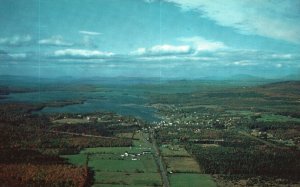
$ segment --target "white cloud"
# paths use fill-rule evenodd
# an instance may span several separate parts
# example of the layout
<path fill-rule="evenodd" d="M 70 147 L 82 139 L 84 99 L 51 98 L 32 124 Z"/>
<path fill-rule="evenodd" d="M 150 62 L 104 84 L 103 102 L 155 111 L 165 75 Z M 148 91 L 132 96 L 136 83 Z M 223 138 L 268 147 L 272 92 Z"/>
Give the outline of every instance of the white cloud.
<path fill-rule="evenodd" d="M 136 50 L 131 52 L 130 55 L 135 55 L 142 56 L 151 57 L 150 60 L 154 60 L 154 58 L 159 59 L 163 59 L 163 60 L 167 59 L 174 60 L 176 57 L 176 60 L 181 59 L 186 60 L 190 60 L 194 61 L 199 60 L 208 60 L 202 58 L 206 58 L 205 56 L 197 57 L 198 55 L 203 54 L 199 52 L 205 51 L 210 53 L 219 50 L 229 49 L 228 48 L 224 43 L 217 41 L 210 41 L 198 36 L 193 36 L 195 37 L 185 37 L 177 38 L 177 40 L 183 43 L 189 45 L 171 45 L 167 44 L 161 45 L 156 45 L 149 48 L 139 48 Z M 162 58 L 157 58 L 159 56 Z M 208 58 L 211 60 L 210 56 Z"/>
<path fill-rule="evenodd" d="M 98 59 L 110 57 L 114 55 L 113 53 L 109 52 L 102 52 L 97 50 L 93 50 L 75 49 L 66 49 L 62 50 L 59 50 L 55 51 L 53 55 L 50 57 L 61 58 L 78 59 Z"/>
<path fill-rule="evenodd" d="M 150 50 L 151 53 L 156 54 L 186 54 L 191 52 L 191 50 L 190 46 L 185 45 L 181 46 L 164 45 L 155 45 L 157 46 L 153 46 Z"/>
<path fill-rule="evenodd" d="M 252 62 L 248 60 L 242 60 L 240 61 L 236 61 L 232 63 L 233 65 L 240 66 L 253 66 L 258 64 Z"/>
<path fill-rule="evenodd" d="M 27 58 L 27 54 L 25 53 L 13 53 L 11 54 L 7 54 L 13 59 L 26 59 Z"/>
<path fill-rule="evenodd" d="M 0 38 L 0 45 L 5 45 L 16 46 L 25 45 L 29 44 L 32 40 L 31 36 L 29 35 L 19 36 L 21 35 L 16 35 L 12 37 Z"/>
<path fill-rule="evenodd" d="M 189 10 L 194 10 L 199 11 L 201 15 L 215 21 L 218 25 L 232 27 L 241 33 L 246 34 L 252 34 L 286 41 L 296 43 L 300 43 L 300 26 L 299 22 L 300 16 L 299 11 L 300 1 L 291 0 L 279 1 L 274 0 L 270 1 L 252 0 L 216 0 L 212 1 L 206 0 L 164 0 L 168 2 L 174 3 L 183 9 L 184 11 Z"/>
<path fill-rule="evenodd" d="M 31 58 L 31 54 L 29 54 L 22 52 L 8 52 L 0 50 L 0 60 L 5 62 L 6 60 L 7 62 L 18 61 L 27 60 L 30 56 Z"/>
<path fill-rule="evenodd" d="M 103 34 L 102 33 L 90 31 L 86 31 L 83 30 L 78 32 L 81 34 L 88 35 L 96 36 L 99 35 Z"/>
<path fill-rule="evenodd" d="M 147 48 L 139 48 L 136 50 L 131 52 L 128 56 L 132 58 L 132 60 L 141 61 L 153 62 L 157 61 L 182 62 L 193 62 L 215 61 L 219 59 L 218 58 L 214 56 L 207 56 L 198 54 L 197 48 L 193 47 L 189 45 L 171 45 L 166 44 L 162 45 L 157 45 Z M 185 38 L 181 40 L 186 39 L 188 43 L 191 38 Z M 214 49 L 219 48 L 221 47 L 219 47 L 213 46 Z M 212 46 L 212 44 L 209 49 L 211 50 Z M 205 50 L 203 49 L 198 49 L 201 50 Z M 209 53 L 211 52 L 213 51 L 209 51 Z"/>
<path fill-rule="evenodd" d="M 193 50 L 190 46 L 186 45 L 183 45 L 177 46 L 165 44 L 166 45 L 157 45 L 150 48 L 139 48 L 135 51 L 131 52 L 131 54 L 136 55 L 155 55 L 153 56 L 162 55 L 180 55 L 189 54 L 193 52 Z"/>
<path fill-rule="evenodd" d="M 224 49 L 228 47 L 223 43 L 218 41 L 213 41 L 207 40 L 203 38 L 198 36 L 193 36 L 195 37 L 184 37 L 178 38 L 179 41 L 187 43 L 190 43 L 196 51 L 214 51 L 220 49 Z"/>
<path fill-rule="evenodd" d="M 52 36 L 51 38 L 43 39 L 38 41 L 38 44 L 45 45 L 60 46 L 71 46 L 74 44 L 65 41 L 64 42 L 63 37 L 58 35 L 59 36 Z"/>
<path fill-rule="evenodd" d="M 175 62 L 190 61 L 196 61 L 200 62 L 207 61 L 215 61 L 219 59 L 212 57 L 208 57 L 190 56 L 143 56 L 138 58 L 137 59 L 137 60 L 142 61 L 168 61 L 172 62 L 177 61 Z"/>
<path fill-rule="evenodd" d="M 272 54 L 271 57 L 275 59 L 286 60 L 292 59 L 293 57 L 293 55 L 289 54 Z"/>
<path fill-rule="evenodd" d="M 157 0 L 144 0 L 144 2 L 148 3 L 152 3 L 156 1 Z"/>
<path fill-rule="evenodd" d="M 146 54 L 146 48 L 139 48 L 136 50 L 131 52 L 132 55 L 142 55 Z"/>

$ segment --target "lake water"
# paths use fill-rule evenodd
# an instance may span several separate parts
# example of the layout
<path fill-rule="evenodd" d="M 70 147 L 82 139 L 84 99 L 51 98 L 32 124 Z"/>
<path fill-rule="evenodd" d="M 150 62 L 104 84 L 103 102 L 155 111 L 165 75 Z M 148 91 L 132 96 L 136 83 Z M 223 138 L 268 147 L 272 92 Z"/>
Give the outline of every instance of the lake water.
<path fill-rule="evenodd" d="M 1 100 L 0 102 L 13 102 L 36 103 L 42 103 L 58 101 L 84 100 L 84 104 L 78 104 L 68 105 L 61 107 L 46 107 L 40 111 L 37 112 L 42 114 L 53 113 L 80 113 L 103 112 L 114 112 L 123 115 L 133 116 L 144 120 L 149 122 L 158 121 L 159 119 L 155 109 L 148 106 L 149 100 L 143 94 L 143 90 L 136 90 L 132 88 L 120 87 L 115 88 L 113 87 L 109 87 L 98 91 L 74 91 L 70 90 L 66 91 L 43 91 L 39 92 L 19 93 L 15 93 L 9 94 L 6 98 Z"/>

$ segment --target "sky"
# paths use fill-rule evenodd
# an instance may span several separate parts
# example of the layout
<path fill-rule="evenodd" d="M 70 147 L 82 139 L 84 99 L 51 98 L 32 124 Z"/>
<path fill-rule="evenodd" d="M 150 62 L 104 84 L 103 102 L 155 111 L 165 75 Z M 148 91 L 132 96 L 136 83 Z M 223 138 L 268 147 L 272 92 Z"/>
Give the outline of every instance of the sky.
<path fill-rule="evenodd" d="M 213 0 L 68 0 L 0 0 L 0 75 L 14 75 L 40 77 L 61 77 L 65 76 L 80 77 L 146 77 L 179 78 L 227 77 L 244 74 L 261 77 L 274 78 L 284 77 L 292 74 L 300 75 L 300 1 L 294 0 Z"/>

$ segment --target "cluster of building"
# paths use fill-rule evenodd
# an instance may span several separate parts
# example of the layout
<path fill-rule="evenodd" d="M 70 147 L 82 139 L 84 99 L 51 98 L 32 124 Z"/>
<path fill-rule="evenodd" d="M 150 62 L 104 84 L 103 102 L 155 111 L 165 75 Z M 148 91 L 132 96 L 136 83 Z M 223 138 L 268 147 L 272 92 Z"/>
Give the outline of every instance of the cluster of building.
<path fill-rule="evenodd" d="M 134 160 L 139 160 L 139 156 L 140 157 L 143 155 L 147 154 L 151 154 L 151 151 L 144 151 L 140 153 L 130 153 L 126 151 L 125 153 L 120 155 L 122 159 L 123 158 L 128 157 L 132 159 L 130 160 L 136 161 Z"/>

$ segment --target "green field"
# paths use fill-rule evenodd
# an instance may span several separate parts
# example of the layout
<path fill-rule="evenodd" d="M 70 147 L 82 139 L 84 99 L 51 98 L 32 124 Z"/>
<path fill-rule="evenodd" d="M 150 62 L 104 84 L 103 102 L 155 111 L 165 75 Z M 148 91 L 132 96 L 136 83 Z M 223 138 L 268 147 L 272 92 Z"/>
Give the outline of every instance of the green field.
<path fill-rule="evenodd" d="M 145 186 L 160 186 L 162 185 L 159 173 L 136 173 L 116 172 L 96 172 L 95 175 L 96 184 L 100 185 L 98 186 L 103 186 L 99 184 L 107 184 L 105 185 L 111 184 L 117 184 L 128 185 L 132 186 L 132 184 L 136 185 Z"/>
<path fill-rule="evenodd" d="M 135 137 L 134 144 L 132 147 L 105 147 L 87 148 L 82 150 L 79 154 L 73 155 L 64 155 L 60 157 L 67 158 L 69 162 L 75 165 L 84 165 L 87 163 L 89 168 L 93 169 L 94 175 L 94 186 L 113 186 L 117 187 L 126 185 L 127 186 L 139 187 L 144 186 L 161 186 L 162 184 L 160 175 L 152 153 L 151 145 L 147 141 L 139 132 Z"/>
<path fill-rule="evenodd" d="M 129 185 L 114 184 L 106 184 L 98 183 L 100 184 L 95 184 L 91 186 L 94 187 L 125 187 L 123 186 L 129 187 Z M 149 185 L 136 185 L 130 184 L 130 187 L 154 187 L 152 185 L 148 186 Z"/>
<path fill-rule="evenodd" d="M 199 173 L 200 171 L 200 169 L 198 163 L 191 157 L 164 157 L 164 159 L 166 163 L 168 171 L 184 173 L 184 172 L 188 172 L 191 173 L 191 172 L 195 173 Z"/>
<path fill-rule="evenodd" d="M 188 174 L 172 174 L 169 176 L 170 180 L 171 187 L 215 187 L 217 186 L 213 180 L 209 175 L 195 174 L 190 174 L 186 173 Z"/>
<path fill-rule="evenodd" d="M 82 118 L 78 119 L 80 118 L 66 118 L 64 119 L 60 119 L 52 121 L 53 123 L 58 124 L 80 124 L 89 123 L 89 122 L 86 118 L 80 119 Z"/>
<path fill-rule="evenodd" d="M 168 145 L 164 145 L 160 147 L 161 153 L 164 156 L 185 156 L 189 157 L 190 156 L 189 154 L 184 148 L 177 145 L 173 145 L 167 144 Z"/>
<path fill-rule="evenodd" d="M 132 138 L 133 134 L 134 133 L 119 133 L 115 135 L 118 137 L 123 138 Z"/>
<path fill-rule="evenodd" d="M 85 154 L 78 154 L 74 155 L 62 155 L 61 157 L 65 158 L 67 159 L 69 163 L 76 165 L 81 166 L 85 165 L 87 157 L 87 155 Z"/>
<path fill-rule="evenodd" d="M 140 153 L 147 150 L 151 150 L 147 147 L 98 147 L 94 148 L 87 148 L 80 152 L 82 153 L 97 154 L 95 153 L 102 154 L 119 154 L 117 155 L 124 154 L 125 152 L 132 153 Z"/>
<path fill-rule="evenodd" d="M 157 169 L 154 161 L 152 157 L 152 155 L 144 155 L 137 159 L 140 159 L 138 160 L 131 160 L 131 158 L 127 158 L 123 160 L 104 159 L 100 158 L 91 158 L 88 164 L 89 167 L 93 168 L 93 170 L 98 171 L 106 171 L 127 172 L 157 172 Z"/>
<path fill-rule="evenodd" d="M 133 145 L 140 148 L 143 147 L 151 148 L 151 144 L 146 140 L 149 138 L 149 134 L 148 133 L 144 133 L 138 132 L 136 134 L 135 132 L 133 143 Z"/>
<path fill-rule="evenodd" d="M 300 122 L 300 119 L 299 118 L 295 118 L 279 115 L 269 114 L 265 114 L 267 115 L 262 115 L 262 117 L 257 119 L 259 120 L 257 121 L 268 122 Z"/>
<path fill-rule="evenodd" d="M 228 112 L 232 115 L 238 115 L 241 116 L 239 115 L 246 116 L 250 116 L 254 114 L 254 112 L 253 111 L 245 110 L 229 110 L 225 111 Z"/>

